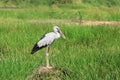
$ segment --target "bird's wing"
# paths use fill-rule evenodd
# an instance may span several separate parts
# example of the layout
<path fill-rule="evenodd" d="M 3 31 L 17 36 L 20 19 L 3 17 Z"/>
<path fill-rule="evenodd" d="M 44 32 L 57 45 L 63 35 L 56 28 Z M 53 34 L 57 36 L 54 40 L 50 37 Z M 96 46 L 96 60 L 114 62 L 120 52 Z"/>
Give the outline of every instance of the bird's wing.
<path fill-rule="evenodd" d="M 48 45 L 46 45 L 39 47 L 37 43 L 41 40 L 46 36 L 44 35 L 43 35 L 38 42 L 34 44 L 34 45 L 32 49 L 31 54 L 33 54 L 39 50 L 47 46 Z"/>
<path fill-rule="evenodd" d="M 44 47 L 42 47 L 40 48 L 37 44 L 37 42 L 32 49 L 31 54 L 33 54 L 42 48 Z"/>
<path fill-rule="evenodd" d="M 53 32 L 51 32 L 41 37 L 40 39 L 34 46 L 31 53 L 32 54 L 41 49 L 51 44 L 55 41 L 55 33 Z"/>
<path fill-rule="evenodd" d="M 53 32 L 51 32 L 47 34 L 37 43 L 39 47 L 46 46 L 44 45 L 49 45 L 54 42 L 55 38 L 55 33 Z"/>

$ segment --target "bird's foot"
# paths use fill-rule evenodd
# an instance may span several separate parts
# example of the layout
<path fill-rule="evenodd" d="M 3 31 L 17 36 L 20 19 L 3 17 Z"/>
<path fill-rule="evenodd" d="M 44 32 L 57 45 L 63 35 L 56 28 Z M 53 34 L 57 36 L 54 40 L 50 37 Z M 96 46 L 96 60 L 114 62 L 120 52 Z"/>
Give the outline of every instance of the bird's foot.
<path fill-rule="evenodd" d="M 46 66 L 46 67 L 43 68 L 45 69 L 52 69 L 54 67 L 50 66 Z"/>
<path fill-rule="evenodd" d="M 47 69 L 52 69 L 54 67 L 50 66 L 46 66 Z"/>

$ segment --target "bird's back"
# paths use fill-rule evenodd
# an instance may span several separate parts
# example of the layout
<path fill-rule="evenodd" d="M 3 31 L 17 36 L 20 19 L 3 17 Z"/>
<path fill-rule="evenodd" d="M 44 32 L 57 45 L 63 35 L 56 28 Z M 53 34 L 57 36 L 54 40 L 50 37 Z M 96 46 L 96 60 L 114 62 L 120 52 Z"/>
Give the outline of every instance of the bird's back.
<path fill-rule="evenodd" d="M 32 54 L 41 49 L 52 44 L 57 38 L 56 37 L 56 33 L 52 32 L 49 33 L 45 35 L 43 35 L 45 36 L 41 38 L 34 46 L 31 53 Z"/>

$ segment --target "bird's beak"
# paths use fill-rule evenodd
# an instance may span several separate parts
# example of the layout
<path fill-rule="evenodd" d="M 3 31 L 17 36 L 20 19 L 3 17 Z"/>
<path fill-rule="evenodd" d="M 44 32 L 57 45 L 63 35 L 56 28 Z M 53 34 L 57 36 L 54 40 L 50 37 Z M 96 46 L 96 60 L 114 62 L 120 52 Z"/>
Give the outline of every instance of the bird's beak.
<path fill-rule="evenodd" d="M 63 39 L 66 39 L 65 35 L 60 31 L 60 34 Z"/>

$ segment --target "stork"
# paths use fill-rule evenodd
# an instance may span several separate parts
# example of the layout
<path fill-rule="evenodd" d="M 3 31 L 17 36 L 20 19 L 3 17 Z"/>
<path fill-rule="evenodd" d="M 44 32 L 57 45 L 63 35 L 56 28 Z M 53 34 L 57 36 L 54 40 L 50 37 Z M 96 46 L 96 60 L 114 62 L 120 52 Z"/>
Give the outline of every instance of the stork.
<path fill-rule="evenodd" d="M 52 68 L 49 64 L 49 49 L 51 44 L 59 38 L 62 37 L 65 39 L 66 39 L 66 38 L 58 26 L 54 26 L 53 29 L 54 31 L 46 34 L 42 37 L 40 39 L 34 46 L 32 49 L 31 54 L 33 54 L 39 50 L 43 49 L 41 48 L 46 48 L 46 68 Z"/>

